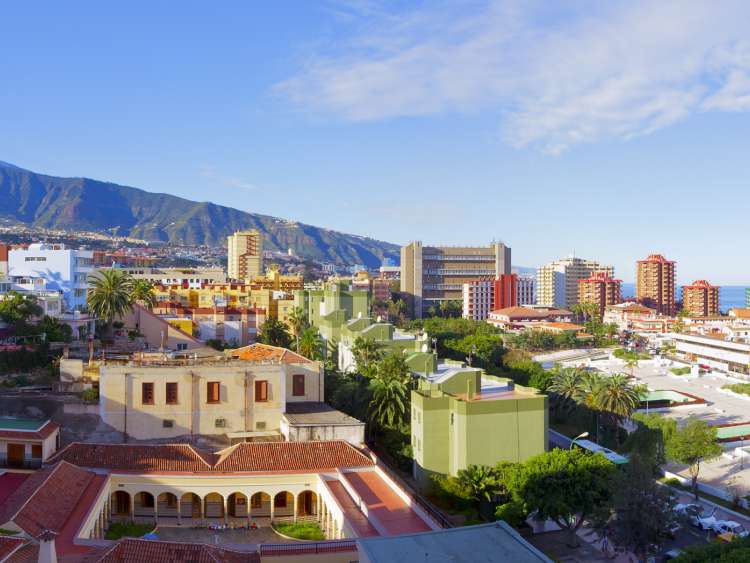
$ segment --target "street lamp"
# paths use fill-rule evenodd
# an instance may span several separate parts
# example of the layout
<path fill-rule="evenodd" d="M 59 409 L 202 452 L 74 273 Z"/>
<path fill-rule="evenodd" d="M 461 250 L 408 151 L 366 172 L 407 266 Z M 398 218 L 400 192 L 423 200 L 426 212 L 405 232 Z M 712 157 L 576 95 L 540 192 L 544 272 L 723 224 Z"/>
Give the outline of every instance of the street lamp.
<path fill-rule="evenodd" d="M 569 449 L 572 449 L 574 444 L 577 440 L 585 438 L 589 436 L 589 432 L 585 431 L 571 440 L 571 443 Z"/>

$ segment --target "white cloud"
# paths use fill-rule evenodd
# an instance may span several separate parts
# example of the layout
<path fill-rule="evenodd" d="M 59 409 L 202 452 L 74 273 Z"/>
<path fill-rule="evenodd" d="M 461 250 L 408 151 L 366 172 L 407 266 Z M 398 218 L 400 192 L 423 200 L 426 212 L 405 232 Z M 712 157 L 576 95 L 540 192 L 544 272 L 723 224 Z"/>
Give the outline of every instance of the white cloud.
<path fill-rule="evenodd" d="M 426 3 L 427 8 L 399 15 L 368 7 L 362 19 L 350 25 L 350 35 L 336 39 L 337 51 L 314 53 L 299 73 L 276 87 L 299 105 L 355 121 L 364 121 L 455 112 L 494 112 L 499 116 L 504 139 L 515 147 L 531 146 L 555 153 L 577 144 L 647 134 L 701 111 L 745 111 L 750 109 L 750 49 L 744 39 L 750 22 L 750 2 L 684 0 L 613 2 L 544 3 L 530 0 L 489 0 L 485 2 Z"/>
<path fill-rule="evenodd" d="M 207 165 L 200 166 L 200 174 L 202 177 L 229 187 L 237 188 L 251 191 L 255 191 L 260 189 L 257 185 L 243 180 L 235 176 L 223 174 L 213 166 Z"/>

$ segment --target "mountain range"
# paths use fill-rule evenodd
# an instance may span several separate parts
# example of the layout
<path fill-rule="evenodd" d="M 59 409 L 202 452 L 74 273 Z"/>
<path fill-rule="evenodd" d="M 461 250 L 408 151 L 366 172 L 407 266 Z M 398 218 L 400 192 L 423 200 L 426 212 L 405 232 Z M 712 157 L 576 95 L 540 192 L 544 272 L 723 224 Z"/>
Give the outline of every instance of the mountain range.
<path fill-rule="evenodd" d="M 163 193 L 155 193 L 136 188 L 85 178 L 64 178 L 40 174 L 0 161 L 0 218 L 20 222 L 30 226 L 54 229 L 110 232 L 117 228 L 117 235 L 187 245 L 226 245 L 226 236 L 238 230 L 253 228 L 260 230 L 265 238 L 265 249 L 286 252 L 290 247 L 298 256 L 340 264 L 364 264 L 370 267 L 380 266 L 384 258 L 399 261 L 399 246 L 367 237 L 348 234 L 266 215 L 247 212 L 207 202 L 198 202 Z"/>

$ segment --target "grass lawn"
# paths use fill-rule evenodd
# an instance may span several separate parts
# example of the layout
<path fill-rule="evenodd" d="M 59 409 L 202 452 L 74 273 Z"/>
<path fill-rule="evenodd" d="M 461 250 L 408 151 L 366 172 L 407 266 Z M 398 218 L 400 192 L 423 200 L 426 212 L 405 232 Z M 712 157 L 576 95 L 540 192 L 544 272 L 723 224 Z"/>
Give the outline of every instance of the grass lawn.
<path fill-rule="evenodd" d="M 17 531 L 0 528 L 0 535 L 16 535 L 20 533 Z"/>
<path fill-rule="evenodd" d="M 291 522 L 278 522 L 273 524 L 274 529 L 284 535 L 298 539 L 305 540 L 324 540 L 325 537 L 321 528 L 316 522 L 299 522 L 295 523 Z"/>
<path fill-rule="evenodd" d="M 144 524 L 128 522 L 113 522 L 110 526 L 106 533 L 106 539 L 111 540 L 116 540 L 125 537 L 131 537 L 138 538 L 150 532 L 155 528 L 155 524 Z"/>

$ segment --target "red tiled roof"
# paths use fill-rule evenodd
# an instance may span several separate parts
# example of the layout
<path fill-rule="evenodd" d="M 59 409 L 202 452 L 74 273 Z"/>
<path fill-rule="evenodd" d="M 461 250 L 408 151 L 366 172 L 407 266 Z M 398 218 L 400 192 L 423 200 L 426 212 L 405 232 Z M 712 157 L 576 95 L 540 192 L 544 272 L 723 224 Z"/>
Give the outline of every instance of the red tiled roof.
<path fill-rule="evenodd" d="M 0 536 L 0 561 L 5 561 L 3 560 L 20 547 L 25 544 L 27 540 L 20 538 L 8 536 Z"/>
<path fill-rule="evenodd" d="M 284 348 L 257 343 L 232 351 L 232 356 L 246 361 L 271 362 L 281 364 L 290 364 L 313 363 L 313 361 L 301 355 Z"/>
<path fill-rule="evenodd" d="M 240 552 L 208 545 L 135 539 L 125 539 L 120 541 L 103 555 L 95 560 L 100 563 L 181 563 L 185 562 L 196 563 L 260 563 L 260 556 L 255 552 Z"/>
<path fill-rule="evenodd" d="M 88 486 L 94 478 L 95 474 L 67 463 L 63 462 L 54 466 L 45 480 L 33 493 L 12 520 L 27 533 L 35 537 L 45 530 L 51 530 L 59 533 L 67 522 L 70 515 L 76 509 L 79 500 Z"/>
<path fill-rule="evenodd" d="M 7 498 L 17 490 L 30 475 L 27 473 L 19 473 L 7 472 L 0 475 L 0 506 L 2 506 Z"/>
<path fill-rule="evenodd" d="M 37 563 L 38 561 L 39 546 L 35 543 L 27 543 L 11 554 L 8 558 L 3 561 L 3 563 Z M 60 558 L 61 563 L 64 561 Z"/>
<path fill-rule="evenodd" d="M 214 454 L 203 452 L 189 445 L 96 444 L 76 443 L 71 444 L 53 456 L 52 461 L 63 460 L 81 467 L 107 469 L 111 471 L 119 471 L 145 473 L 172 473 L 314 471 L 339 468 L 372 466 L 373 461 L 344 440 L 308 442 L 269 442 L 241 443 Z"/>
<path fill-rule="evenodd" d="M 33 439 L 42 440 L 47 438 L 54 432 L 60 428 L 58 424 L 48 420 L 39 430 L 32 432 L 28 431 L 8 430 L 0 430 L 0 438 L 13 439 Z"/>
<path fill-rule="evenodd" d="M 148 445 L 144 444 L 106 444 L 72 443 L 55 454 L 49 461 L 64 460 L 77 466 L 148 473 L 169 472 L 203 472 L 212 470 L 213 455 L 186 444 Z"/>
<path fill-rule="evenodd" d="M 316 471 L 328 469 L 369 466 L 374 464 L 372 460 L 345 441 L 337 440 L 335 441 L 286 442 L 270 442 L 240 443 L 219 453 L 220 457 L 215 467 L 220 471 Z"/>

